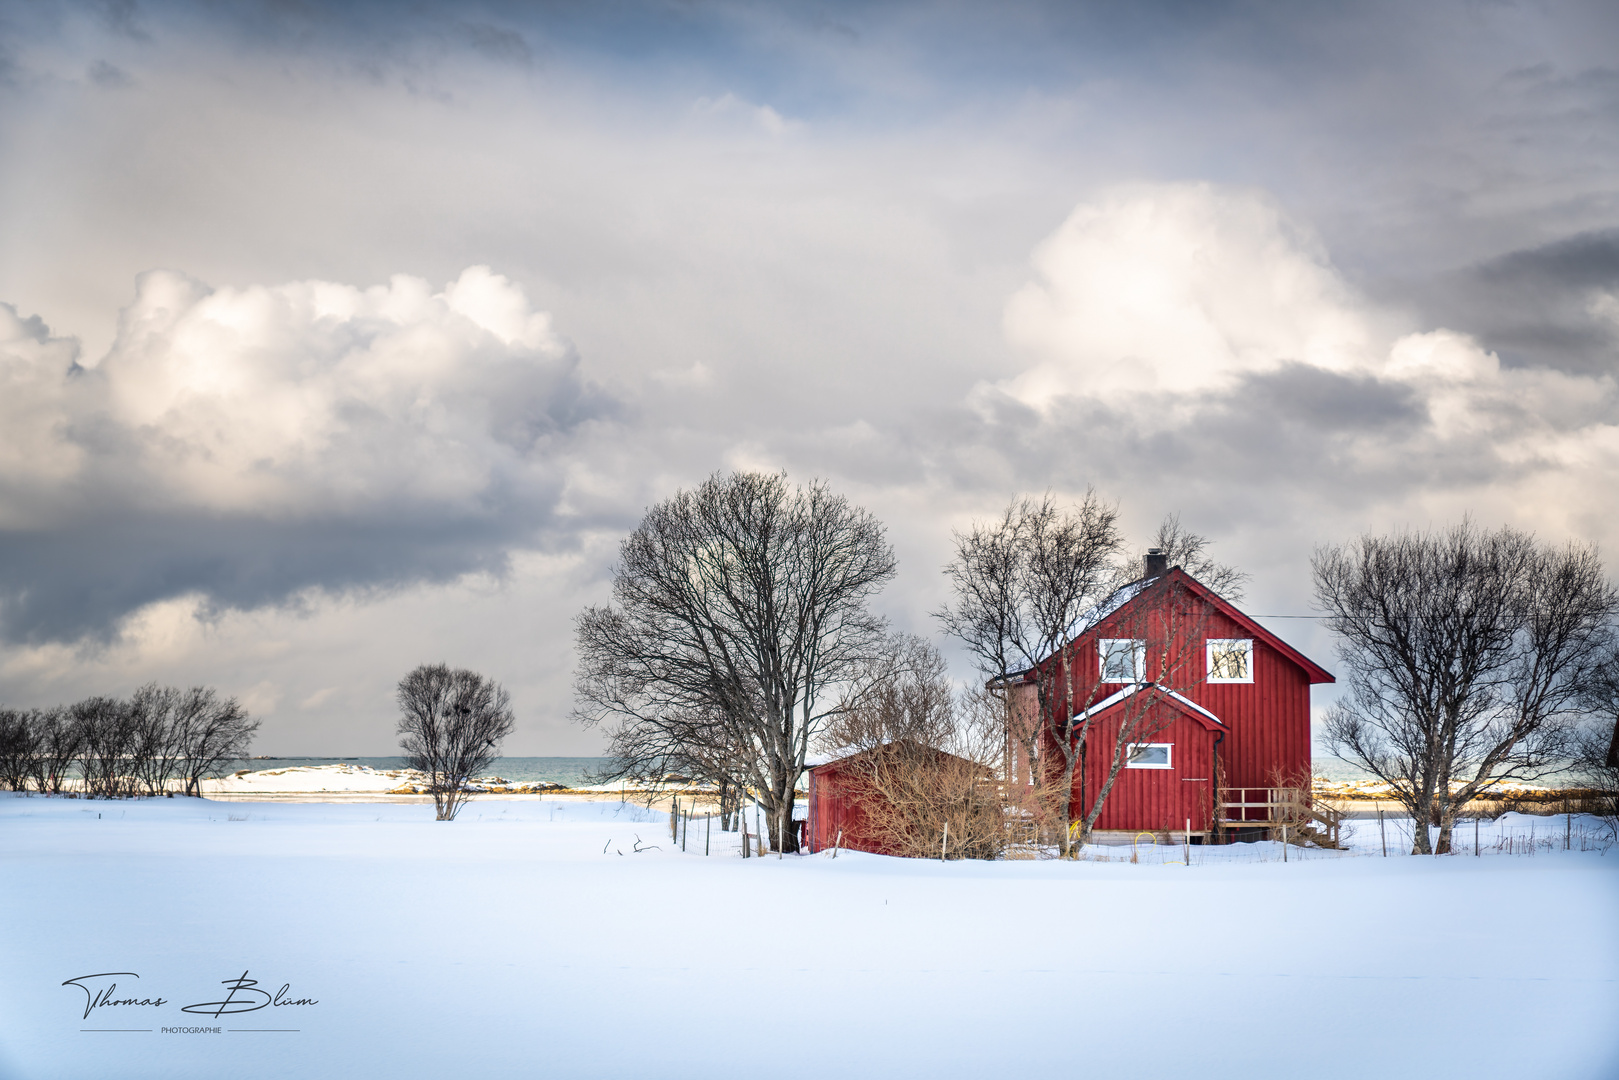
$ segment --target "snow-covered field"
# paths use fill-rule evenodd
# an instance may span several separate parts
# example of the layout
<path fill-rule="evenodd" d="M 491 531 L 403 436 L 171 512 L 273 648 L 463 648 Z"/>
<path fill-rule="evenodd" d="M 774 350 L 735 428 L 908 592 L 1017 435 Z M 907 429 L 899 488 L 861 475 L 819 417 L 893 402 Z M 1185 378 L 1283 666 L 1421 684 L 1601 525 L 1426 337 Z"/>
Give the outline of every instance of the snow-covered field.
<path fill-rule="evenodd" d="M 106 802 L 0 795 L 0 1076 L 9 1077 L 754 1077 L 1281 1077 L 1619 1077 L 1619 849 L 1563 852 L 1564 820 L 1509 818 L 1481 830 L 1482 857 L 1380 858 L 1375 822 L 1359 822 L 1358 852 L 1281 860 L 1276 844 L 1197 850 L 1189 868 L 1175 849 L 1103 850 L 1108 862 L 917 863 L 856 854 L 740 860 L 730 834 L 705 859 L 697 828 L 684 854 L 671 848 L 663 815 L 615 802 L 474 800 L 455 823 L 436 823 L 424 805 L 219 802 L 183 799 Z M 181 1008 L 230 1000 L 252 1004 L 277 995 L 295 1003 L 215 1016 Z M 163 998 L 164 1004 L 85 1007 L 110 983 L 112 1000 Z M 1494 854 L 1503 831 L 1532 854 Z"/>

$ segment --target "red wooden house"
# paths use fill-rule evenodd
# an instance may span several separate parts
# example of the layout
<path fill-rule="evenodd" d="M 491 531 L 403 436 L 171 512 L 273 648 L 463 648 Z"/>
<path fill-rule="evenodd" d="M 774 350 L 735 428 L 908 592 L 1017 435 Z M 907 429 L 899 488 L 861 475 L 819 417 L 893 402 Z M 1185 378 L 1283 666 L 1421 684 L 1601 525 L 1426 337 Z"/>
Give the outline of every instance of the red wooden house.
<path fill-rule="evenodd" d="M 1040 718 L 1039 691 L 1045 688 L 1047 719 L 1064 709 L 1089 722 L 1080 768 L 1076 768 L 1069 806 L 1069 820 L 1080 820 L 1108 777 L 1117 747 L 1123 762 L 1094 827 L 1099 833 L 1184 832 L 1206 839 L 1214 829 L 1250 830 L 1272 818 L 1277 787 L 1307 786 L 1311 770 L 1310 686 L 1334 681 L 1332 675 L 1177 567 L 1165 568 L 1161 553 L 1147 556 L 1146 575 L 1094 609 L 1081 631 L 1063 651 L 1007 681 L 1024 724 Z M 1061 762 L 1050 724 L 1042 724 L 1035 769 L 1049 777 Z"/>

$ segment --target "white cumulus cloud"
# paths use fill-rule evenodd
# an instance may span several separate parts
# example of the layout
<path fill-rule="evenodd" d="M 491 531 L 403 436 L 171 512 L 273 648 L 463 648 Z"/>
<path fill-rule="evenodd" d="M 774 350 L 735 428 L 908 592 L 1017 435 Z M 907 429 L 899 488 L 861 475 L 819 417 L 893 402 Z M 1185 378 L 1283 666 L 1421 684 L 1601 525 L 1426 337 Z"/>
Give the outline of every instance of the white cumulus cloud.
<path fill-rule="evenodd" d="M 217 289 L 169 270 L 143 274 L 109 352 L 93 365 L 79 366 L 73 341 L 52 337 L 42 322 L 0 307 L 0 411 L 0 545 L 10 557 L 0 575 L 0 609 L 11 632 L 52 624 L 54 606 L 81 607 L 70 625 L 115 618 L 138 604 L 195 591 L 226 604 L 269 602 L 306 587 L 391 582 L 486 567 L 552 515 L 565 475 L 570 434 L 607 404 L 583 381 L 574 352 L 515 284 L 483 267 L 472 267 L 441 290 L 403 274 L 372 288 L 318 281 Z M 48 538 L 59 528 L 77 549 L 71 556 Z"/>
<path fill-rule="evenodd" d="M 1306 485 L 1341 507 L 1381 505 L 1381 513 L 1421 522 L 1470 511 L 1560 532 L 1601 535 L 1616 527 L 1600 493 L 1619 481 L 1619 391 L 1612 373 L 1579 374 L 1544 366 L 1509 365 L 1459 329 L 1403 327 L 1353 290 L 1314 237 L 1262 193 L 1203 184 L 1161 184 L 1117 188 L 1079 207 L 1034 253 L 1034 276 L 1005 305 L 1004 332 L 1028 364 L 1019 374 L 978 387 L 971 399 L 990 424 L 1014 428 L 1030 461 L 1087 462 L 1092 475 L 1156 475 L 1163 490 L 1222 492 L 1228 505 L 1258 513 Z"/>

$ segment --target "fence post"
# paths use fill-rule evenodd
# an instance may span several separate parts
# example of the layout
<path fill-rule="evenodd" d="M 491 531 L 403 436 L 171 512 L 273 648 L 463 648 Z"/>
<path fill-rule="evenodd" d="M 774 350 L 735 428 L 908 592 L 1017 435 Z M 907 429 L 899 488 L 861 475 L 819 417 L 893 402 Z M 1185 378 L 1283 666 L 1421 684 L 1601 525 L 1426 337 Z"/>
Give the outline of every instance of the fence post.
<path fill-rule="evenodd" d="M 945 861 L 947 857 L 948 839 L 948 833 L 949 825 L 947 820 L 944 825 L 943 837 L 941 847 L 941 861 Z"/>
<path fill-rule="evenodd" d="M 1384 811 L 1379 807 L 1378 814 L 1381 841 L 1382 845 L 1382 856 L 1387 858 L 1387 853 L 1386 832 L 1384 822 Z"/>
<path fill-rule="evenodd" d="M 705 857 L 710 854 L 710 841 L 712 826 L 712 813 L 705 817 Z"/>

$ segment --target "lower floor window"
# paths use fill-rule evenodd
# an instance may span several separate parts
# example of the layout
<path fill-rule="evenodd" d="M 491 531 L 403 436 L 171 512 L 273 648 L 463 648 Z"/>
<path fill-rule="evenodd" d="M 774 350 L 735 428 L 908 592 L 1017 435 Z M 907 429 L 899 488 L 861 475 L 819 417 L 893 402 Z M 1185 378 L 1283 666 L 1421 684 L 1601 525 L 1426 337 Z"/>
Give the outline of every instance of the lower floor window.
<path fill-rule="evenodd" d="M 1172 768 L 1172 744 L 1164 743 L 1136 743 L 1129 746 L 1127 768 L 1150 768 L 1167 769 Z"/>

